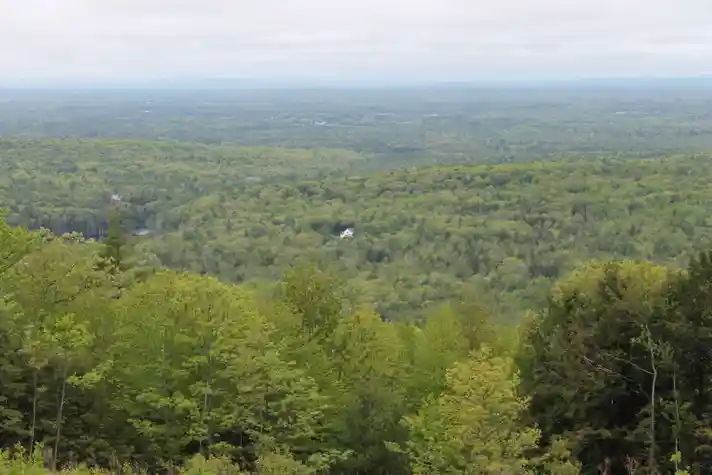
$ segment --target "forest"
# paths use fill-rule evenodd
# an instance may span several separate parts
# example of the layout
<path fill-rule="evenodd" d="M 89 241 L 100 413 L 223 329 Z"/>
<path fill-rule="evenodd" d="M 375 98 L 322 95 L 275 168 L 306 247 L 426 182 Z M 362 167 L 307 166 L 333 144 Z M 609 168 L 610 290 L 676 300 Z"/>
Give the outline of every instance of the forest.
<path fill-rule="evenodd" d="M 556 84 L 547 86 L 517 87 L 457 85 L 393 88 L 205 89 L 201 90 L 139 89 L 117 90 L 0 90 L 0 137 L 125 139 L 179 141 L 212 145 L 222 144 L 306 149 L 343 148 L 376 157 L 367 163 L 370 171 L 416 166 L 514 162 L 575 156 L 631 156 L 678 152 L 706 151 L 712 148 L 711 82 L 689 83 L 634 81 L 617 85 L 596 85 Z"/>
<path fill-rule="evenodd" d="M 712 455 L 709 430 L 712 332 L 712 253 L 700 252 L 685 270 L 674 270 L 641 260 L 592 261 L 582 264 L 553 285 L 542 311 L 528 314 L 517 327 L 503 325 L 477 301 L 464 296 L 432 308 L 421 322 L 390 322 L 353 298 L 348 283 L 325 271 L 309 266 L 291 268 L 275 288 L 256 288 L 223 283 L 213 277 L 152 267 L 135 256 L 116 215 L 102 244 L 75 234 L 60 235 L 0 224 L 0 381 L 0 444 L 6 448 L 0 457 L 3 473 L 32 475 L 63 468 L 74 474 L 89 474 L 88 466 L 118 473 L 223 474 L 487 474 L 708 473 Z"/>
<path fill-rule="evenodd" d="M 331 268 L 388 319 L 411 318 L 429 306 L 468 292 L 486 301 L 491 310 L 510 322 L 518 320 L 526 310 L 540 307 L 552 282 L 585 260 L 621 258 L 648 259 L 663 265 L 683 267 L 694 253 L 706 249 L 712 237 L 708 184 L 712 178 L 712 157 L 707 153 L 675 154 L 651 158 L 591 158 L 490 165 L 434 166 L 356 174 L 356 165 L 370 159 L 350 150 L 313 150 L 204 145 L 153 141 L 50 139 L 3 139 L 0 143 L 0 196 L 11 224 L 47 228 L 58 234 L 76 231 L 98 240 L 107 229 L 113 192 L 121 195 L 123 227 L 129 232 L 144 231 L 144 236 L 132 237 L 143 254 L 171 268 L 214 275 L 226 282 L 275 281 L 287 267 L 301 263 Z M 340 231 L 353 226 L 355 239 L 339 240 Z"/>
<path fill-rule="evenodd" d="M 634 88 L 630 89 L 482 90 L 459 88 L 418 90 L 170 91 L 0 91 L 0 468 L 9 475 L 46 475 L 47 471 L 78 475 L 185 475 L 668 474 L 712 474 L 712 398 L 712 316 L 712 194 L 712 117 L 707 89 Z"/>

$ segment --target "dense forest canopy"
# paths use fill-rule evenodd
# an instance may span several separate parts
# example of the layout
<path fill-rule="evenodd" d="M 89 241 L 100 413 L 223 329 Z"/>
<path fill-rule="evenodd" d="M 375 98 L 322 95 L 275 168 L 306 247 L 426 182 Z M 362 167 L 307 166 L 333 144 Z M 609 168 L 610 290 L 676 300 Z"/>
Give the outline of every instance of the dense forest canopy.
<path fill-rule="evenodd" d="M 707 473 L 712 462 L 710 427 L 712 264 L 711 244 L 712 116 L 707 90 L 642 87 L 638 89 L 476 90 L 459 87 L 404 90 L 184 91 L 0 91 L 0 317 L 0 473 L 38 475 L 67 466 L 77 475 L 91 473 L 81 464 L 117 474 L 245 475 L 254 474 L 405 475 Z"/>
<path fill-rule="evenodd" d="M 172 219 L 181 225 L 149 237 L 142 245 L 170 266 L 208 272 L 232 281 L 278 277 L 280 270 L 304 259 L 340 270 L 387 314 L 411 315 L 425 303 L 446 299 L 469 290 L 494 297 L 502 314 L 511 315 L 539 305 L 552 280 L 586 259 L 641 258 L 671 265 L 686 264 L 692 251 L 704 249 L 712 237 L 708 184 L 712 176 L 712 160 L 703 154 L 650 160 L 627 161 L 605 160 L 584 163 L 540 162 L 522 165 L 434 168 L 307 182 L 252 187 L 210 195 L 173 211 Z M 339 239 L 339 231 L 354 226 L 354 239 Z"/>
<path fill-rule="evenodd" d="M 143 226 L 155 207 L 166 209 L 184 204 L 210 193 L 230 190 L 253 183 L 262 183 L 269 180 L 325 176 L 330 172 L 348 170 L 354 163 L 365 160 L 363 155 L 348 150 L 326 149 L 292 149 L 261 147 L 211 146 L 186 143 L 150 141 L 58 139 L 36 140 L 0 138 L 0 197 L 4 206 L 11 210 L 10 220 L 18 220 L 31 226 L 44 226 L 57 231 L 79 231 L 93 236 L 101 231 L 101 218 L 106 216 L 106 207 L 112 195 L 117 193 L 126 198 L 133 208 L 132 218 L 138 220 L 136 227 Z"/>
<path fill-rule="evenodd" d="M 312 150 L 204 145 L 170 142 L 57 139 L 2 139 L 0 194 L 10 223 L 48 228 L 57 233 L 76 231 L 97 239 L 106 232 L 113 193 L 120 194 L 125 231 L 147 233 L 137 245 L 169 267 L 213 274 L 225 281 L 274 280 L 288 267 L 306 261 L 338 271 L 388 318 L 415 318 L 426 305 L 474 291 L 510 320 L 541 304 L 551 282 L 586 259 L 641 258 L 678 266 L 687 262 L 691 253 L 705 248 L 711 237 L 708 184 L 712 177 L 710 154 L 680 154 L 651 159 L 596 158 L 530 162 L 519 164 L 409 168 L 404 170 L 355 175 L 348 171 L 370 158 L 345 150 Z M 355 238 L 340 240 L 340 231 L 353 226 Z"/>
<path fill-rule="evenodd" d="M 0 469 L 25 475 L 42 474 L 43 456 L 27 456 L 31 447 L 44 447 L 44 464 L 52 469 L 81 463 L 125 474 L 147 469 L 155 473 L 219 474 L 532 474 L 661 473 L 706 473 L 710 463 L 709 438 L 710 333 L 709 304 L 712 300 L 712 253 L 700 253 L 686 270 L 672 270 L 642 261 L 600 261 L 583 264 L 553 286 L 546 306 L 517 329 L 503 325 L 477 301 L 463 297 L 431 309 L 419 324 L 385 321 L 370 307 L 359 302 L 337 277 L 310 267 L 293 268 L 271 292 L 221 283 L 213 277 L 177 272 L 146 264 L 114 228 L 102 245 L 77 235 L 55 235 L 10 227 L 0 220 L 0 402 Z"/>

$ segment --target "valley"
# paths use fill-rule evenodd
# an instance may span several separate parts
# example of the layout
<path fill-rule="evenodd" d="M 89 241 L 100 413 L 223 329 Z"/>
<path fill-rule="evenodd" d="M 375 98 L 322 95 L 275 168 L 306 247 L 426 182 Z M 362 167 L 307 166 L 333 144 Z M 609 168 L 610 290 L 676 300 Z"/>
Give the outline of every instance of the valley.
<path fill-rule="evenodd" d="M 41 475 L 66 467 L 65 474 L 305 475 L 574 474 L 629 473 L 633 463 L 651 473 L 707 473 L 709 413 L 712 280 L 712 103 L 707 89 L 640 86 L 636 88 L 473 89 L 450 87 L 413 90 L 97 91 L 0 93 L 0 421 L 0 472 Z"/>

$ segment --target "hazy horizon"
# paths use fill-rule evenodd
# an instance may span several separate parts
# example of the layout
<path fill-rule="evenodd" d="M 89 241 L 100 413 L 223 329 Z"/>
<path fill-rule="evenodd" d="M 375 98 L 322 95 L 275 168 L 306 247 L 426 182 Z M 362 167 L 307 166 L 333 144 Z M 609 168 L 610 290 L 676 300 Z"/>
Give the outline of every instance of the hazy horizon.
<path fill-rule="evenodd" d="M 575 89 L 590 89 L 594 90 L 604 88 L 623 89 L 630 88 L 675 89 L 683 87 L 700 87 L 712 89 L 712 76 L 701 75 L 697 76 L 664 77 L 605 77 L 526 79 L 457 80 L 432 81 L 395 78 L 376 78 L 332 80 L 309 80 L 230 78 L 196 78 L 174 77 L 108 81 L 104 80 L 83 80 L 79 79 L 58 81 L 50 79 L 46 80 L 41 79 L 26 81 L 0 80 L 0 90 L 139 90 L 163 89 L 172 90 L 204 90 L 295 89 L 386 89 L 395 88 L 418 89 L 429 88 L 442 89 L 453 88 L 476 89 L 543 89 L 552 88 Z"/>
<path fill-rule="evenodd" d="M 709 75 L 712 71 L 712 5 L 706 0 L 503 0 L 494 3 L 481 0 L 301 0 L 263 0 L 259 2 L 207 0 L 0 0 L 0 42 L 11 46 L 0 49 L 1 85 L 96 84 L 155 82 L 155 78 L 171 78 L 173 82 L 211 78 L 247 78 L 253 82 L 335 83 L 360 82 L 420 83 L 519 80 L 532 81 L 598 78 L 681 77 Z"/>

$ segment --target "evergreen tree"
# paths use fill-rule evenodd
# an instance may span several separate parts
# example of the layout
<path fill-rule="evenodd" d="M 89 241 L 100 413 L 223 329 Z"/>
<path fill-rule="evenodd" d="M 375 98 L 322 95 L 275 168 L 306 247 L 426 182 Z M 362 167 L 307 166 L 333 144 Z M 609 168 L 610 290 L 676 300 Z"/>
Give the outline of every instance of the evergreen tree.
<path fill-rule="evenodd" d="M 127 246 L 128 239 L 123 229 L 121 212 L 116 208 L 111 214 L 109 218 L 109 224 L 106 237 L 103 241 L 103 248 L 99 254 L 101 259 L 98 267 L 113 273 L 126 270 Z"/>

